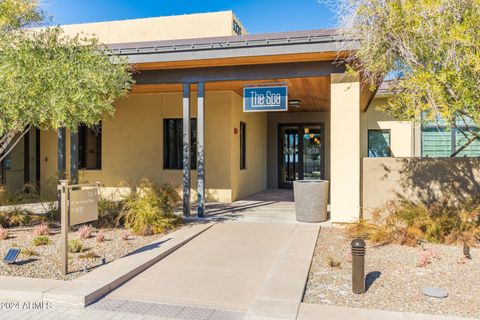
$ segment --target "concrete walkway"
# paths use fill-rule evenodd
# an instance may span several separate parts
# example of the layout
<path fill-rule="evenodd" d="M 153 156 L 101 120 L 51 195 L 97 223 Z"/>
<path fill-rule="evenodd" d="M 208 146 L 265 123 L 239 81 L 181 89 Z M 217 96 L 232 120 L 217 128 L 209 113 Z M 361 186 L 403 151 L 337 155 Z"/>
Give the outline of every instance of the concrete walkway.
<path fill-rule="evenodd" d="M 246 311 L 267 278 L 281 250 L 285 245 L 295 229 L 295 224 L 256 223 L 250 222 L 243 223 L 227 221 L 218 224 L 186 245 L 108 295 L 107 298 L 144 301 L 238 311 Z"/>

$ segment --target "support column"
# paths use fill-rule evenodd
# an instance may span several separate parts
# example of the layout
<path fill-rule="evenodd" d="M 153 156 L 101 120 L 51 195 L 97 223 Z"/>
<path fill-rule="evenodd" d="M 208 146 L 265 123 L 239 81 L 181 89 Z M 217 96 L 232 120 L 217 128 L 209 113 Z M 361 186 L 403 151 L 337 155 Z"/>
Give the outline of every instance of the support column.
<path fill-rule="evenodd" d="M 78 164 L 79 160 L 78 145 L 78 131 L 76 132 L 71 131 L 70 136 L 70 176 L 71 184 L 77 184 L 79 179 L 78 174 Z"/>
<path fill-rule="evenodd" d="M 190 170 L 191 166 L 190 145 L 190 130 L 191 132 L 190 123 L 190 83 L 184 83 L 183 86 L 183 215 L 186 217 L 190 216 Z"/>
<path fill-rule="evenodd" d="M 61 180 L 65 180 L 66 178 L 66 129 L 64 128 L 59 128 L 57 132 L 58 138 L 58 179 Z"/>
<path fill-rule="evenodd" d="M 331 139 L 330 147 L 331 159 L 331 191 L 330 189 L 331 219 L 334 222 L 351 222 L 360 218 L 361 194 L 361 161 L 360 100 L 360 84 L 359 77 L 345 74 L 331 74 L 331 109 L 330 113 Z"/>
<path fill-rule="evenodd" d="M 198 85 L 197 127 L 197 174 L 198 172 L 197 181 L 198 205 L 197 211 L 198 213 L 198 217 L 204 217 L 205 209 L 205 171 L 204 148 L 204 142 L 205 120 L 205 111 L 204 98 L 205 90 L 203 82 L 199 82 Z"/>

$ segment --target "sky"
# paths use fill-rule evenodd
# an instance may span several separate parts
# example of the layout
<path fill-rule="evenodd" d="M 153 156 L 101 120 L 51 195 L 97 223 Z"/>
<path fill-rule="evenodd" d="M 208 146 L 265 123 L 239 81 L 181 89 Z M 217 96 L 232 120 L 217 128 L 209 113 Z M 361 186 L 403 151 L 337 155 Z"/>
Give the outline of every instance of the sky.
<path fill-rule="evenodd" d="M 336 23 L 335 16 L 326 5 L 322 4 L 317 0 L 242 0 L 238 1 L 216 0 L 99 0 L 40 0 L 41 5 L 52 18 L 52 24 L 67 24 L 129 19 L 219 11 L 228 10 L 233 10 L 250 34 L 258 33 L 316 29 L 334 27 Z"/>

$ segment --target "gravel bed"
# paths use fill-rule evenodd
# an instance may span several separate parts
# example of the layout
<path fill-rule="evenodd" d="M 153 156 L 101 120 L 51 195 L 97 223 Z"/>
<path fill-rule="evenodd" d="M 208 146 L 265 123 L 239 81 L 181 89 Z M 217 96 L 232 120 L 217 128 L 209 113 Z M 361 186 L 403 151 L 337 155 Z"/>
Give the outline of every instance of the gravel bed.
<path fill-rule="evenodd" d="M 2 260 L 9 248 L 16 247 L 29 249 L 34 251 L 36 255 L 30 255 L 21 254 L 17 259 L 17 263 L 11 265 L 1 262 L 0 275 L 7 276 L 16 276 L 40 278 L 70 280 L 78 277 L 84 274 L 83 271 L 85 266 L 90 270 L 102 264 L 102 258 L 105 258 L 107 263 L 124 256 L 129 253 L 150 243 L 163 236 L 162 234 L 149 236 L 140 236 L 130 235 L 128 240 L 123 240 L 121 235 L 128 231 L 124 229 L 101 229 L 105 236 L 105 241 L 97 243 L 95 239 L 98 229 L 93 228 L 92 237 L 81 241 L 85 252 L 79 253 L 69 253 L 69 274 L 65 276 L 61 275 L 59 270 L 60 266 L 60 235 L 58 229 L 52 229 L 52 233 L 49 237 L 51 241 L 50 245 L 35 246 L 31 243 L 34 236 L 31 230 L 27 230 L 24 228 L 9 228 L 9 238 L 5 240 L 0 240 L 0 253 Z M 68 240 L 80 238 L 78 232 L 69 232 Z M 98 256 L 94 258 L 81 257 L 86 254 L 94 254 Z"/>
<path fill-rule="evenodd" d="M 314 255 L 304 298 L 305 303 L 346 306 L 395 311 L 459 316 L 480 318 L 480 249 L 476 248 L 471 249 L 472 260 L 459 259 L 463 256 L 462 247 L 441 245 L 426 244 L 424 249 L 429 249 L 435 253 L 437 257 L 432 258 L 430 263 L 422 267 L 418 266 L 420 258 L 421 247 L 411 247 L 395 245 L 373 246 L 367 245 L 366 266 L 367 282 L 367 292 L 362 295 L 353 294 L 351 290 L 351 283 L 350 240 L 345 235 L 343 230 L 339 228 L 322 228 L 318 240 Z M 445 299 L 430 298 L 423 295 L 421 291 L 423 287 L 440 287 L 448 290 L 449 296 Z M 340 262 L 340 267 L 331 267 L 328 262 L 328 261 Z"/>

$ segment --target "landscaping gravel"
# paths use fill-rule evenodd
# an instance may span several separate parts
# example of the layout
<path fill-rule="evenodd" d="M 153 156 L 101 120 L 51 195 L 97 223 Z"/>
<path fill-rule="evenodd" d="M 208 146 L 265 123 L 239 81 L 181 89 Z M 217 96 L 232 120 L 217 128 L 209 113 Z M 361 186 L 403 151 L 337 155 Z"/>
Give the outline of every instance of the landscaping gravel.
<path fill-rule="evenodd" d="M 351 286 L 350 239 L 347 238 L 341 228 L 322 228 L 317 243 L 304 298 L 304 302 L 318 304 L 345 306 L 396 311 L 461 316 L 467 317 L 480 318 L 480 249 L 476 248 L 471 249 L 472 260 L 463 259 L 462 247 L 442 245 L 427 244 L 423 247 L 411 247 L 395 245 L 388 245 L 373 247 L 367 243 L 366 263 L 365 270 L 367 275 L 366 280 L 368 290 L 365 294 L 357 295 L 352 293 Z M 432 298 L 423 295 L 421 290 L 426 287 L 434 287 L 446 289 L 448 293 L 448 297 L 444 299 Z M 422 267 L 418 266 L 422 250 L 424 257 L 428 252 L 430 262 Z M 339 267 L 330 267 L 337 262 L 341 262 Z"/>
<path fill-rule="evenodd" d="M 27 230 L 24 228 L 9 228 L 9 238 L 5 240 L 0 240 L 0 253 L 2 260 L 9 248 L 16 247 L 33 250 L 35 254 L 30 256 L 21 253 L 17 260 L 17 263 L 11 265 L 1 262 L 0 275 L 9 276 L 17 276 L 38 278 L 59 279 L 67 280 L 76 278 L 84 274 L 83 270 L 85 266 L 90 270 L 102 264 L 102 258 L 105 258 L 107 263 L 122 257 L 131 252 L 150 243 L 164 235 L 142 236 L 129 235 L 128 240 L 123 240 L 121 235 L 128 231 L 124 229 L 102 229 L 106 239 L 102 242 L 97 243 L 95 237 L 99 230 L 93 228 L 92 237 L 81 241 L 85 252 L 79 253 L 69 253 L 69 274 L 65 276 L 61 275 L 59 270 L 60 266 L 60 237 L 58 229 L 53 229 L 52 233 L 49 237 L 51 241 L 51 245 L 35 246 L 31 243 L 34 237 L 32 230 Z M 74 239 L 79 239 L 79 232 L 69 232 L 69 240 Z M 86 254 L 99 256 L 94 258 L 81 257 Z"/>

